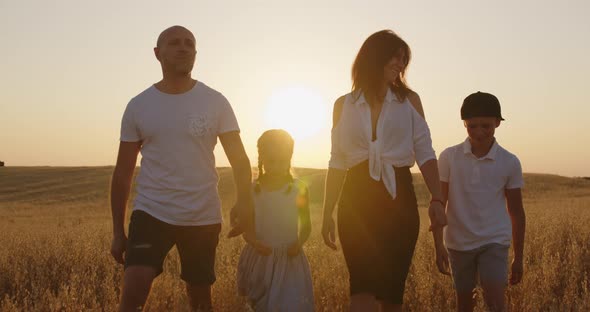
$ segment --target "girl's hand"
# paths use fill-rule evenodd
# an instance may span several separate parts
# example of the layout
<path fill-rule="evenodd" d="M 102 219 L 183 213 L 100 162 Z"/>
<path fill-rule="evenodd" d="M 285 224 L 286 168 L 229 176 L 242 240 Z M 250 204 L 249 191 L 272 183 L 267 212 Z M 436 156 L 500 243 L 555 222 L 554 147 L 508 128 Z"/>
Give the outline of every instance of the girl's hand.
<path fill-rule="evenodd" d="M 512 263 L 511 269 L 510 284 L 511 285 L 515 285 L 521 282 L 523 275 L 523 261 L 521 260 L 514 259 Z"/>
<path fill-rule="evenodd" d="M 327 246 L 333 250 L 337 250 L 335 232 L 335 224 L 334 220 L 332 216 L 324 216 L 323 221 L 322 230 L 322 234 L 324 241 L 324 242 Z"/>
<path fill-rule="evenodd" d="M 294 257 L 298 255 L 300 253 L 301 249 L 299 242 L 295 242 L 289 246 L 287 253 L 289 257 Z"/>
<path fill-rule="evenodd" d="M 251 235 L 244 233 L 243 236 L 247 243 L 253 247 L 258 253 L 264 256 L 269 256 L 272 252 L 272 248 L 262 242 Z"/>

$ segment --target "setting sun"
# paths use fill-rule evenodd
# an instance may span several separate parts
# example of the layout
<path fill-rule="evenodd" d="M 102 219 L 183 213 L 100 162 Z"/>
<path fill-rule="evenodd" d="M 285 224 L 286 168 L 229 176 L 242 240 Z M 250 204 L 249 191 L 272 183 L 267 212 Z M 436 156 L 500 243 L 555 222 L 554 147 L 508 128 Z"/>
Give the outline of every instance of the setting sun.
<path fill-rule="evenodd" d="M 295 140 L 299 140 L 311 137 L 317 134 L 320 130 L 324 128 L 329 121 L 327 117 L 329 109 L 327 104 L 318 93 L 309 88 L 301 86 L 292 86 L 278 89 L 273 92 L 267 101 L 264 118 L 265 123 L 268 128 L 280 128 L 286 130 L 293 136 Z"/>

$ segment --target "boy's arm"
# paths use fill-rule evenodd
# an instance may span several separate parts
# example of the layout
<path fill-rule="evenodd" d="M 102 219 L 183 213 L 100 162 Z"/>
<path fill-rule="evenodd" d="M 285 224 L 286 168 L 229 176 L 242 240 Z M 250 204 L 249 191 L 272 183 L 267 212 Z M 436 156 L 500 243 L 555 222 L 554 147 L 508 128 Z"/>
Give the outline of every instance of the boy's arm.
<path fill-rule="evenodd" d="M 512 228 L 512 235 L 514 254 L 514 258 L 512 264 L 512 271 L 510 279 L 510 283 L 513 285 L 518 283 L 521 281 L 523 273 L 523 257 L 526 220 L 522 199 L 522 195 L 520 187 L 513 189 L 506 189 L 505 193 L 508 211 L 511 218 Z"/>
<path fill-rule="evenodd" d="M 435 248 L 436 258 L 436 262 L 439 272 L 446 275 L 450 275 L 448 256 L 448 253 L 444 245 L 443 236 L 443 226 L 436 226 L 432 228 L 432 230 Z M 448 182 L 441 182 L 441 198 L 445 205 L 446 206 L 448 202 L 448 194 L 449 186 Z"/>
<path fill-rule="evenodd" d="M 232 169 L 237 191 L 237 198 L 235 206 L 236 211 L 239 222 L 239 229 L 234 229 L 229 233 L 230 237 L 236 236 L 244 232 L 249 235 L 254 233 L 254 213 L 252 196 L 250 190 L 252 177 L 250 163 L 249 159 L 244 149 L 242 141 L 238 131 L 230 131 L 219 135 L 219 138 Z"/>

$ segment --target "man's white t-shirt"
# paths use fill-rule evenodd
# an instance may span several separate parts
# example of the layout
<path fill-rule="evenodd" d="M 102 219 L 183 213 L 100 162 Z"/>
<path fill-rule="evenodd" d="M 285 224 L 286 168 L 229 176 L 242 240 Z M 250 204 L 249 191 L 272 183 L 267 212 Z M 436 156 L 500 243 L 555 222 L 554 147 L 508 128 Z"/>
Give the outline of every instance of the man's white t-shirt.
<path fill-rule="evenodd" d="M 505 189 L 511 189 L 522 188 L 524 184 L 522 174 L 521 164 L 516 156 L 503 148 L 496 142 L 485 157 L 477 158 L 471 151 L 471 145 L 468 138 L 462 143 L 445 149 L 441 154 L 438 162 L 441 181 L 449 184 L 447 211 L 447 225 L 444 231 L 445 244 L 447 248 L 460 251 L 471 250 L 490 243 L 495 243 L 510 246 L 512 234 L 511 220 L 506 205 Z"/>
<path fill-rule="evenodd" d="M 197 81 L 192 89 L 182 94 L 167 94 L 160 91 L 153 85 L 135 97 L 129 102 L 122 118 L 121 135 L 120 140 L 124 142 L 142 142 L 141 151 L 142 158 L 140 171 L 136 181 L 137 194 L 134 203 L 134 209 L 142 210 L 162 221 L 176 225 L 204 225 L 222 223 L 221 202 L 217 191 L 218 177 L 215 165 L 214 150 L 219 134 L 240 130 L 233 111 L 227 99 L 220 93 L 201 82 Z"/>

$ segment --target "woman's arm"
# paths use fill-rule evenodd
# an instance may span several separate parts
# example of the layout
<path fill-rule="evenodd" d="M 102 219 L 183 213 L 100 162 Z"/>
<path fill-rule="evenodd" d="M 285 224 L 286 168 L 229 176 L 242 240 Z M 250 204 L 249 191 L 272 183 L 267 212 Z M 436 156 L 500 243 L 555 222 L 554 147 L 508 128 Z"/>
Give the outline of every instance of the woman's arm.
<path fill-rule="evenodd" d="M 325 244 L 332 249 L 336 250 L 335 224 L 333 216 L 333 213 L 340 194 L 343 183 L 346 176 L 346 171 L 329 167 L 326 179 L 325 188 L 325 193 L 323 207 L 323 213 L 322 234 Z"/>
<path fill-rule="evenodd" d="M 429 215 L 432 227 L 442 227 L 447 224 L 441 186 L 438 169 L 437 160 L 435 159 L 430 159 L 423 164 L 420 168 L 424 180 L 431 195 L 431 199 L 429 207 Z"/>
<path fill-rule="evenodd" d="M 442 202 L 442 195 L 440 185 L 440 179 L 436 157 L 432 146 L 432 142 L 429 128 L 423 116 L 422 104 L 417 93 L 413 92 L 408 96 L 414 108 L 411 118 L 413 118 L 413 127 L 412 131 L 413 135 L 414 148 L 416 160 L 419 166 L 425 182 L 431 195 L 431 201 L 429 207 L 429 214 L 432 226 L 442 226 L 446 225 L 446 217 L 444 211 L 444 206 Z"/>
<path fill-rule="evenodd" d="M 335 250 L 336 248 L 335 225 L 333 214 L 336 204 L 340 195 L 341 190 L 346 174 L 346 170 L 338 168 L 343 168 L 342 163 L 342 152 L 338 145 L 338 140 L 336 128 L 343 110 L 344 101 L 345 97 L 341 97 L 334 103 L 333 116 L 332 141 L 330 165 L 326 177 L 324 198 L 323 207 L 323 213 L 322 234 L 325 244 L 329 247 Z"/>
<path fill-rule="evenodd" d="M 450 270 L 449 266 L 448 253 L 444 245 L 443 236 L 443 226 L 438 226 L 431 228 L 433 235 L 434 243 L 435 247 L 436 263 L 439 272 L 446 275 L 450 275 Z M 448 196 L 449 184 L 441 181 L 441 187 L 442 197 L 441 199 L 445 207 L 448 200 Z"/>

